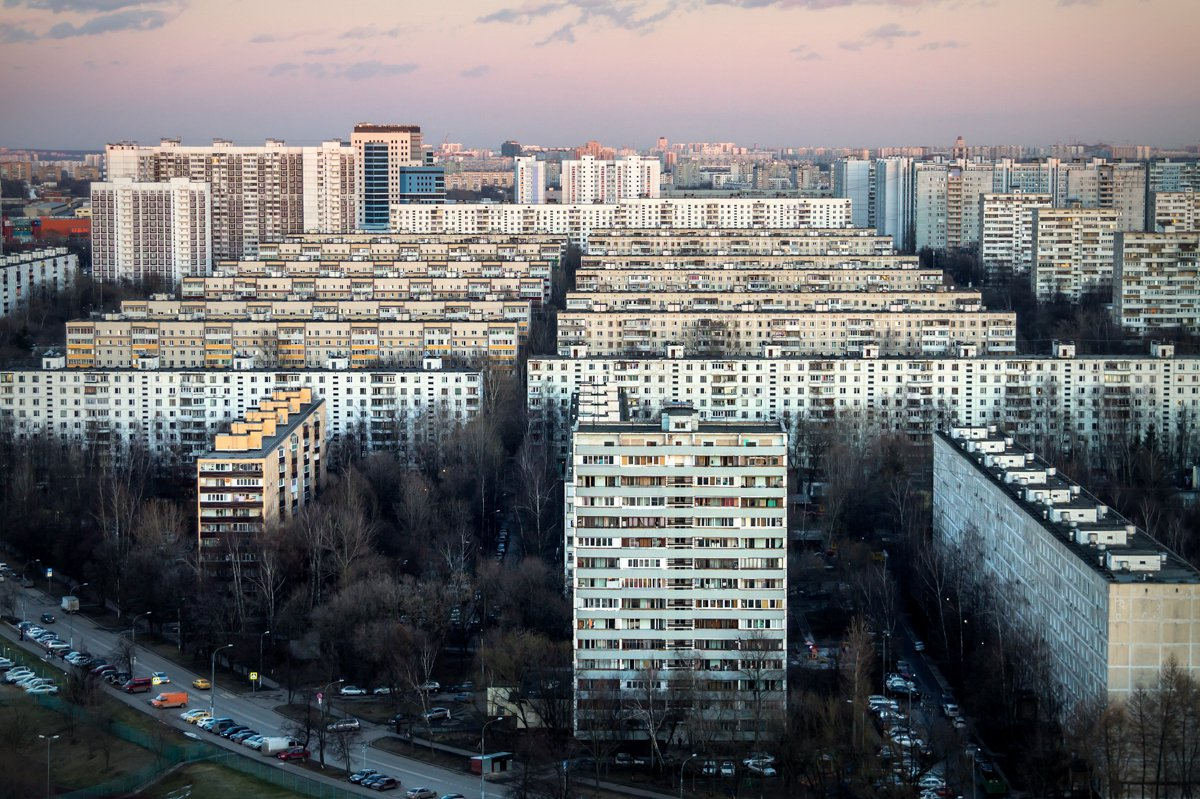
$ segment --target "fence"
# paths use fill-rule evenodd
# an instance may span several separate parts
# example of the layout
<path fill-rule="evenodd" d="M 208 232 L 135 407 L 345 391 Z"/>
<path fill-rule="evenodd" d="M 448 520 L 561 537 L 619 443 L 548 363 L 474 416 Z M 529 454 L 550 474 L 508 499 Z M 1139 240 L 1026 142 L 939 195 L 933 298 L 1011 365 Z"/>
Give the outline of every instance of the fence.
<path fill-rule="evenodd" d="M 201 741 L 191 741 L 181 744 L 172 744 L 163 737 L 114 720 L 95 718 L 87 709 L 68 703 L 53 696 L 37 696 L 38 702 L 49 709 L 77 719 L 86 719 L 99 724 L 107 733 L 148 750 L 157 756 L 156 763 L 104 783 L 59 795 L 61 799 L 95 799 L 130 793 L 150 783 L 176 765 L 206 761 L 220 761 L 220 765 L 295 793 L 317 799 L 349 799 L 360 795 L 337 785 L 327 784 L 292 768 L 282 769 L 275 760 L 257 759 Z"/>

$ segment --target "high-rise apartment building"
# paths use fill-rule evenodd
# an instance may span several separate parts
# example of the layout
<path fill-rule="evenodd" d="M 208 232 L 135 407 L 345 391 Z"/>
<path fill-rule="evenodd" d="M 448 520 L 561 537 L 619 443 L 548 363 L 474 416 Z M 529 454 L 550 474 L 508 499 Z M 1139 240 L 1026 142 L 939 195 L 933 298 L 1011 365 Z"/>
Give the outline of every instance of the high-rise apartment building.
<path fill-rule="evenodd" d="M 65 289 L 75 278 L 78 272 L 78 256 L 69 252 L 66 248 L 48 248 L 0 255 L 0 316 L 5 316 L 20 307 L 40 290 L 52 293 Z"/>
<path fill-rule="evenodd" d="M 913 240 L 913 160 L 906 157 L 878 158 L 874 165 L 874 208 L 873 225 L 878 233 L 892 236 L 896 249 L 902 252 L 911 251 Z"/>
<path fill-rule="evenodd" d="M 643 158 L 639 156 L 629 156 L 613 160 L 599 160 L 592 155 L 584 155 L 576 160 L 563 160 L 561 168 L 561 203 L 565 205 L 584 204 L 609 204 L 625 199 L 648 199 L 660 197 L 660 165 L 658 158 Z"/>
<path fill-rule="evenodd" d="M 213 253 L 211 248 L 212 198 L 210 184 L 179 177 L 163 182 L 138 182 L 126 177 L 91 184 L 92 232 L 92 265 L 94 278 L 104 281 L 159 279 L 174 285 L 184 277 L 208 274 L 211 268 Z"/>
<path fill-rule="evenodd" d="M 213 570 L 227 577 L 231 568 L 254 568 L 254 539 L 271 526 L 290 520 L 315 500 L 327 472 L 323 452 L 327 431 L 324 400 L 314 397 L 310 387 L 275 392 L 260 402 L 258 408 L 247 412 L 244 421 L 234 421 L 229 432 L 216 435 L 212 450 L 197 459 L 198 552 L 201 568 Z"/>
<path fill-rule="evenodd" d="M 514 202 L 518 204 L 544 203 L 546 199 L 546 184 L 545 163 L 532 156 L 519 156 L 514 158 Z"/>
<path fill-rule="evenodd" d="M 1185 231 L 1200 231 L 1200 190 L 1187 189 L 1179 192 L 1156 192 L 1152 194 L 1153 231 L 1161 232 L 1168 230 Z"/>
<path fill-rule="evenodd" d="M 372 231 L 388 230 L 390 205 L 402 202 L 403 191 L 401 177 L 401 167 L 420 167 L 424 165 L 424 159 L 421 129 L 416 125 L 395 125 L 360 123 L 355 126 L 351 138 L 356 161 L 356 193 L 358 200 L 358 229 Z"/>
<path fill-rule="evenodd" d="M 678 733 L 680 741 L 727 740 L 754 741 L 781 718 L 786 708 L 787 604 L 787 435 L 779 425 L 702 423 L 690 407 L 667 406 L 658 424 L 617 422 L 580 424 L 574 432 L 566 491 L 565 568 L 572 591 L 574 624 L 575 733 L 580 737 L 640 738 L 658 734 L 645 723 L 652 707 L 684 717 Z"/>
<path fill-rule="evenodd" d="M 1137 163 L 1119 163 L 1098 165 L 1098 193 L 1099 207 L 1114 209 L 1119 212 L 1118 230 L 1125 232 L 1146 230 L 1146 209 L 1147 175 L 1145 164 Z"/>
<path fill-rule="evenodd" d="M 1099 291 L 1107 294 L 1113 283 L 1114 240 L 1120 213 L 1114 209 L 1086 208 L 1034 208 L 1033 225 L 1031 277 L 1033 293 L 1041 301 L 1049 301 L 1059 296 L 1077 303 L 1085 293 Z"/>
<path fill-rule="evenodd" d="M 1025 276 L 1029 274 L 1032 261 L 1033 216 L 1034 208 L 1051 208 L 1051 196 L 1047 194 L 1008 193 L 1004 194 L 984 194 L 981 200 L 981 237 L 980 254 L 984 269 L 990 277 L 1005 276 Z"/>
<path fill-rule="evenodd" d="M 873 162 L 865 159 L 840 159 L 833 164 L 833 197 L 851 200 L 851 223 L 854 228 L 865 228 L 873 226 L 872 205 L 871 199 L 874 191 L 873 176 Z"/>
<path fill-rule="evenodd" d="M 352 168 L 353 152 L 336 139 L 314 147 L 290 146 L 280 140 L 268 140 L 263 146 L 240 146 L 226 140 L 216 140 L 210 146 L 188 146 L 175 139 L 163 139 L 158 146 L 144 146 L 129 142 L 106 145 L 106 179 L 130 178 L 136 182 L 161 183 L 178 177 L 208 185 L 211 198 L 211 253 L 214 258 L 255 258 L 260 241 L 313 230 L 348 232 L 354 229 L 354 217 L 348 213 L 354 206 L 354 185 L 347 180 L 347 170 Z"/>
<path fill-rule="evenodd" d="M 1200 670 L 1200 572 L 995 427 L 955 427 L 933 437 L 933 541 L 965 571 L 965 580 L 984 586 L 997 624 L 1006 629 L 1003 637 L 1047 658 L 1044 671 L 1054 683 L 1042 687 L 1058 697 L 1063 718 L 1086 703 L 1129 699 L 1135 690 L 1153 686 L 1169 661 L 1196 678 Z"/>
<path fill-rule="evenodd" d="M 925 249 L 946 250 L 949 245 L 949 184 L 950 170 L 945 164 L 919 163 L 915 165 L 914 179 L 913 226 L 913 244 L 916 252 Z"/>
<path fill-rule="evenodd" d="M 1200 333 L 1200 234 L 1194 230 L 1157 233 L 1132 232 L 1117 234 L 1115 248 L 1113 314 L 1116 321 L 1127 331 L 1144 336 L 1182 331 L 1195 335 Z"/>

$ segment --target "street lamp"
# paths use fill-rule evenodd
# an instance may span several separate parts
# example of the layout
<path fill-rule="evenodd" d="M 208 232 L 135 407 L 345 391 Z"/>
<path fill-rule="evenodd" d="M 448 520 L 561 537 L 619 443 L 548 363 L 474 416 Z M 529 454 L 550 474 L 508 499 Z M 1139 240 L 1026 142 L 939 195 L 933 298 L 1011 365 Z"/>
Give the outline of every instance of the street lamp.
<path fill-rule="evenodd" d="M 324 767 L 324 743 L 328 729 L 327 724 L 328 712 L 328 708 L 331 704 L 331 699 L 327 704 L 324 700 L 329 690 L 333 685 L 344 683 L 346 679 L 342 678 L 327 683 L 323 690 L 318 695 L 318 702 L 322 708 L 322 729 L 319 736 L 320 750 L 320 763 L 322 770 Z"/>
<path fill-rule="evenodd" d="M 697 753 L 693 753 L 689 758 L 685 759 L 681 765 L 679 783 L 679 793 L 680 799 L 683 799 L 684 779 L 684 772 L 687 764 L 693 759 L 694 759 L 700 755 Z"/>
<path fill-rule="evenodd" d="M 78 611 L 69 612 L 70 620 L 70 638 L 69 643 L 73 649 L 73 634 L 74 618 L 77 612 Z M 80 584 L 73 589 L 73 593 L 81 591 L 82 588 L 86 587 L 91 583 L 85 582 Z"/>
<path fill-rule="evenodd" d="M 39 734 L 39 738 L 46 741 L 47 745 L 46 787 L 46 793 L 47 799 L 50 799 L 51 795 L 50 766 L 50 748 L 52 742 L 59 739 L 60 735 L 56 734 L 50 736 Z"/>
<path fill-rule="evenodd" d="M 138 614 L 134 617 L 131 630 L 132 634 L 132 638 L 130 660 L 130 672 L 131 678 L 135 676 L 136 666 L 136 630 L 138 620 L 143 616 L 148 616 L 152 614 L 152 610 Z"/>
<path fill-rule="evenodd" d="M 484 723 L 481 729 L 481 743 L 480 748 L 481 752 L 480 769 L 480 793 L 481 799 L 486 799 L 485 792 L 485 782 L 484 778 L 485 774 L 484 768 L 485 764 L 484 760 L 486 755 L 485 744 L 486 729 L 490 725 L 497 722 L 502 721 L 505 717 L 496 717 Z"/>
<path fill-rule="evenodd" d="M 211 656 L 210 673 L 210 684 L 209 688 L 210 692 L 210 717 L 215 718 L 215 696 L 216 692 L 215 677 L 215 660 L 218 652 L 233 646 L 233 644 L 228 644 L 214 649 Z"/>
<path fill-rule="evenodd" d="M 268 635 L 270 635 L 271 631 L 266 629 L 260 636 L 260 656 L 259 663 L 258 678 L 255 682 L 254 691 L 256 693 L 261 682 L 263 669 L 263 639 Z"/>

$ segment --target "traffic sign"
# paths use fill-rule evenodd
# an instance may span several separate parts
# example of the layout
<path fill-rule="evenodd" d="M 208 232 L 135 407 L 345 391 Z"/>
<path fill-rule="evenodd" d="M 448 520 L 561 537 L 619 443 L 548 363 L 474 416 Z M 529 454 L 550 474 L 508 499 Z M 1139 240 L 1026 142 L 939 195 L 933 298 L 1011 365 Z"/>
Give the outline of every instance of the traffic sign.
<path fill-rule="evenodd" d="M 257 682 L 259 679 L 259 675 L 257 671 L 252 671 L 249 675 L 249 679 L 253 682 Z"/>
<path fill-rule="evenodd" d="M 53 574 L 53 569 L 49 567 L 47 567 L 45 571 L 45 576 L 48 578 L 52 578 Z"/>
<path fill-rule="evenodd" d="M 316 699 L 319 705 L 323 702 L 323 693 L 319 691 L 316 695 Z"/>

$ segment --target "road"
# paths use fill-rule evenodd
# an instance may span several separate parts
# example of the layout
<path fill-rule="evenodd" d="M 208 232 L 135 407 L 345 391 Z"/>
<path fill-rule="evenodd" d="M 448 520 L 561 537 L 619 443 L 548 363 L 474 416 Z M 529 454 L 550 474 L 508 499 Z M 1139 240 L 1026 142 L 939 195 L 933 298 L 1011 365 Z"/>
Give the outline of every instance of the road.
<path fill-rule="evenodd" d="M 282 700 L 278 692 L 262 692 L 256 697 L 232 693 L 217 686 L 211 692 L 197 691 L 190 686 L 194 678 L 211 676 L 189 671 L 156 653 L 139 647 L 136 654 L 136 675 L 145 676 L 155 671 L 165 671 L 179 690 L 188 690 L 191 708 L 203 708 L 214 702 L 216 715 L 230 717 L 266 735 L 281 735 L 289 722 L 272 708 Z M 460 793 L 467 797 L 480 796 L 479 778 L 446 769 L 367 746 L 367 766 L 400 778 L 404 789 L 427 786 L 441 794 Z M 105 690 L 119 701 L 155 717 L 181 734 L 185 732 L 197 734 L 205 741 L 259 761 L 277 763 L 279 768 L 292 769 L 297 767 L 263 756 L 251 749 L 203 732 L 179 719 L 179 710 L 154 710 L 147 702 L 155 693 L 130 695 L 104 686 Z M 76 616 L 73 621 L 75 640 L 96 655 L 115 650 L 119 634 L 99 627 L 86 617 Z M 27 602 L 26 618 L 36 620 L 43 612 L 60 613 L 60 609 L 43 592 L 24 588 Z M 362 740 L 368 744 L 391 733 L 391 729 L 363 721 Z M 21 646 L 31 653 L 43 654 L 35 642 L 18 643 L 18 635 L 9 625 L 2 625 L 3 635 L 10 646 Z M 378 795 L 373 792 L 353 786 L 342 777 L 330 776 L 329 781 L 367 796 Z M 60 674 L 73 667 L 53 656 L 45 665 Z M 326 757 L 327 770 L 336 775 L 344 763 L 335 759 L 327 748 Z M 55 629 L 64 639 L 70 636 L 69 621 L 60 617 Z M 352 768 L 361 768 L 362 746 L 358 745 L 352 755 Z M 489 793 L 498 794 L 501 789 L 492 787 Z M 318 779 L 326 779 L 323 775 L 308 774 Z"/>

